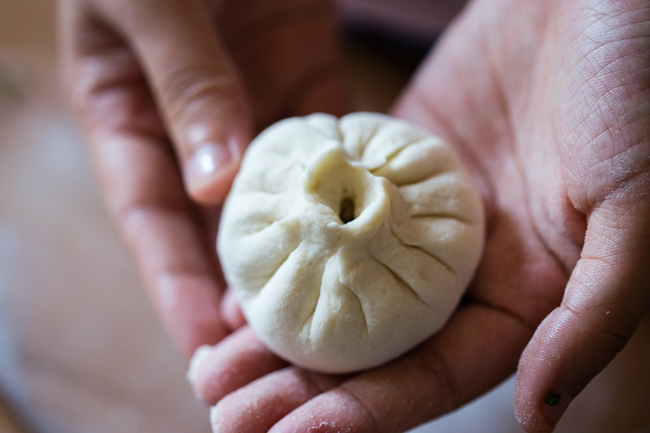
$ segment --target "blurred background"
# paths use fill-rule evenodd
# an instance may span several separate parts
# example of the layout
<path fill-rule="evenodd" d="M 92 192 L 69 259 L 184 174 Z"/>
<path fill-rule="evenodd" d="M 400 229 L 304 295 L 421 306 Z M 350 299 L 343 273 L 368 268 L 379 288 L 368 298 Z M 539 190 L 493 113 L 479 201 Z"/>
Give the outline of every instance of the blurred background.
<path fill-rule="evenodd" d="M 209 432 L 207 408 L 195 401 L 185 380 L 186 365 L 161 328 L 145 295 L 134 269 L 104 211 L 84 150 L 82 139 L 68 109 L 57 79 L 53 0 L 0 0 L 0 433 L 122 433 Z M 438 0 L 432 9 L 433 0 L 404 0 L 396 10 L 388 0 L 343 0 L 345 69 L 356 110 L 386 111 L 440 30 L 462 6 L 462 1 Z M 650 433 L 650 405 L 647 398 L 650 387 L 650 318 L 645 319 L 631 342 L 573 403 L 556 431 L 600 433 Z M 502 433 L 520 432 L 513 414 L 512 399 L 513 379 L 462 409 L 413 432 Z"/>

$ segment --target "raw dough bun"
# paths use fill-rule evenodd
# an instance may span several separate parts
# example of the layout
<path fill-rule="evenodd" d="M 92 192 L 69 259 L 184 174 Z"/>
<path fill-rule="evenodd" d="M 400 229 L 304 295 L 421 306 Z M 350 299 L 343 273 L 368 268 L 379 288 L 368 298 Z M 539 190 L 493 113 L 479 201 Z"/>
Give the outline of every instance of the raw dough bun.
<path fill-rule="evenodd" d="M 483 205 L 471 180 L 452 150 L 443 141 L 401 120 L 373 113 L 354 113 L 339 119 L 323 114 L 287 119 L 270 127 L 254 140 L 247 152 L 224 209 L 218 239 L 218 249 L 227 281 L 237 294 L 249 324 L 267 346 L 282 357 L 302 367 L 323 372 L 344 373 L 380 365 L 408 351 L 441 328 L 452 313 L 471 278 L 481 254 L 484 231 Z"/>

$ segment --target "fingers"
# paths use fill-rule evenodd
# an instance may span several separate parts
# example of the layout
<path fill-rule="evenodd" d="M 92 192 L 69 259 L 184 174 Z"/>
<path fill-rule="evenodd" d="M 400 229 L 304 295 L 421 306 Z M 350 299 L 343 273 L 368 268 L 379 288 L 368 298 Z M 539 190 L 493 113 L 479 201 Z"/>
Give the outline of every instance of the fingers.
<path fill-rule="evenodd" d="M 571 401 L 616 355 L 626 344 L 650 304 L 650 275 L 647 271 L 650 252 L 650 200 L 646 199 L 623 205 L 606 202 L 591 214 L 583 254 L 570 279 L 562 304 L 543 321 L 521 358 L 515 392 L 515 410 L 521 425 L 529 433 L 551 432 Z"/>
<path fill-rule="evenodd" d="M 173 338 L 188 358 L 200 344 L 214 344 L 223 338 L 229 331 L 220 317 L 220 296 L 222 289 L 218 284 L 218 280 L 212 244 L 204 235 L 201 223 L 184 193 L 174 158 L 168 151 L 155 140 L 123 133 L 119 134 L 96 135 L 91 138 L 93 153 L 108 200 L 109 207 L 141 271 L 149 293 Z"/>
<path fill-rule="evenodd" d="M 518 319 L 507 313 L 484 306 L 474 305 L 461 307 L 441 333 L 411 353 L 383 367 L 360 374 L 340 386 L 313 399 L 295 410 L 275 425 L 271 432 L 300 431 L 341 431 L 368 432 L 402 432 L 455 409 L 483 393 L 507 377 L 514 369 L 521 350 L 530 336 L 530 329 Z M 319 425 L 330 427 L 318 430 Z"/>
<path fill-rule="evenodd" d="M 292 367 L 272 373 L 255 381 L 231 394 L 211 409 L 211 420 L 213 431 L 221 433 L 266 432 L 285 415 L 312 398 L 338 385 L 345 380 L 345 376 L 334 376 L 315 373 Z M 252 413 L 256 416 L 240 416 Z"/>
<path fill-rule="evenodd" d="M 245 325 L 246 321 L 236 296 L 232 289 L 228 288 L 223 295 L 221 305 L 221 310 L 220 314 L 225 324 L 231 329 L 237 329 Z"/>
<path fill-rule="evenodd" d="M 200 344 L 213 344 L 222 339 L 229 331 L 218 315 L 221 290 L 213 242 L 207 239 L 203 220 L 185 194 L 175 156 L 168 146 L 167 135 L 138 63 L 130 48 L 116 31 L 100 19 L 88 2 L 63 1 L 60 10 L 64 59 L 73 89 L 73 101 L 86 130 L 90 149 L 108 206 L 137 263 L 153 301 L 174 339 L 188 358 Z"/>
<path fill-rule="evenodd" d="M 462 307 L 442 332 L 425 344 L 403 357 L 382 367 L 355 376 L 338 386 L 345 377 L 305 373 L 298 369 L 283 370 L 257 380 L 224 397 L 212 411 L 212 420 L 215 431 L 249 433 L 268 430 L 272 432 L 307 431 L 401 432 L 455 409 L 494 386 L 514 371 L 519 354 L 531 334 L 530 329 L 517 318 L 500 310 L 476 305 Z M 241 378 L 223 385 L 232 374 L 220 374 L 224 378 L 212 379 L 214 388 L 219 386 L 232 390 L 234 381 L 244 386 L 241 373 L 254 365 L 257 370 L 248 380 L 262 377 L 260 365 L 272 366 L 263 356 L 257 362 L 248 360 L 244 368 L 233 361 L 241 355 L 225 355 L 236 351 L 222 346 L 225 342 L 217 346 L 222 354 L 206 364 L 213 367 L 212 373 L 202 372 L 198 382 L 207 381 L 211 373 L 220 376 L 219 370 L 237 370 Z M 208 400 L 214 402 L 217 398 L 212 397 Z M 222 389 L 219 396 L 226 394 Z"/>
<path fill-rule="evenodd" d="M 214 405 L 226 395 L 267 374 L 286 366 L 287 363 L 272 353 L 262 344 L 248 327 L 243 327 L 230 335 L 218 345 L 213 347 L 202 347 L 198 350 L 191 362 L 191 366 L 188 372 L 188 379 L 192 385 L 195 395 L 209 405 Z"/>
<path fill-rule="evenodd" d="M 237 71 L 210 20 L 210 15 L 200 0 L 183 1 L 175 0 L 143 1 L 114 1 L 102 3 L 103 12 L 107 18 L 128 40 L 145 74 L 149 86 L 181 162 L 184 181 L 189 194 L 200 203 L 213 204 L 222 202 L 238 169 L 242 154 L 251 137 L 251 121 L 245 93 Z"/>

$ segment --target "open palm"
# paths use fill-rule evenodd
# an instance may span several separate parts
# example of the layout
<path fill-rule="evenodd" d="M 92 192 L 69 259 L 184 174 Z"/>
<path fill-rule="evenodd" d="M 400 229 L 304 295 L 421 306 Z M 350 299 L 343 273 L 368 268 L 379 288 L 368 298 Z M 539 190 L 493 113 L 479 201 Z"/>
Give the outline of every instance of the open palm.
<path fill-rule="evenodd" d="M 648 277 L 643 275 L 650 247 L 649 218 L 650 106 L 650 64 L 645 54 L 650 46 L 650 11 L 635 2 L 594 1 L 518 2 L 494 0 L 475 3 L 449 35 L 436 57 L 422 71 L 396 111 L 443 134 L 461 150 L 484 186 L 489 217 L 486 253 L 467 301 L 488 305 L 520 322 L 500 331 L 503 337 L 534 328 L 563 300 L 537 331 L 520 362 L 515 405 L 522 425 L 533 430 L 555 423 L 573 397 L 612 359 L 628 340 L 648 307 Z M 556 406 L 541 404 L 549 392 L 562 397 Z"/>
<path fill-rule="evenodd" d="M 195 389 L 208 403 L 219 403 L 213 411 L 213 425 L 218 432 L 311 431 L 400 432 L 453 410 L 497 385 L 519 366 L 515 405 L 520 424 L 529 432 L 550 431 L 570 402 L 628 341 L 650 304 L 649 276 L 644 271 L 650 251 L 650 77 L 650 10 L 636 1 L 475 0 L 448 31 L 398 103 L 394 113 L 440 134 L 457 149 L 481 187 L 488 215 L 485 255 L 474 281 L 458 311 L 441 332 L 405 356 L 382 367 L 352 376 L 325 376 L 287 367 L 260 346 L 247 328 L 242 328 L 208 353 L 194 369 Z"/>

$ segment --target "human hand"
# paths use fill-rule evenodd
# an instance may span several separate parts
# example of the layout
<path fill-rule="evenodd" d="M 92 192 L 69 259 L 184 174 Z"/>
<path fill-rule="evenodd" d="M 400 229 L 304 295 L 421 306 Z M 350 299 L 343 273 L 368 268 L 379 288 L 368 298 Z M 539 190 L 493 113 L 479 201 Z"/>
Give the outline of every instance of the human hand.
<path fill-rule="evenodd" d="M 197 393 L 210 404 L 220 403 L 212 411 L 213 427 L 220 432 L 349 431 L 401 432 L 452 410 L 492 388 L 519 367 L 515 403 L 518 419 L 527 432 L 550 432 L 574 396 L 616 355 L 633 333 L 650 302 L 645 262 L 650 252 L 650 143 L 648 34 L 650 30 L 650 11 L 634 1 L 475 0 L 451 27 L 398 104 L 394 113 L 436 132 L 453 145 L 470 168 L 482 190 L 488 217 L 485 256 L 461 306 L 441 332 L 405 356 L 384 366 L 352 376 L 325 376 L 290 367 L 278 370 L 280 363 L 260 345 L 245 327 L 214 348 L 205 350 L 192 372 Z M 544 403 L 550 392 L 561 397 L 556 405 Z"/>
<path fill-rule="evenodd" d="M 219 208 L 213 206 L 221 203 L 238 168 L 241 156 L 255 130 L 284 117 L 320 111 L 342 114 L 345 108 L 338 74 L 335 32 L 329 0 L 242 0 L 205 2 L 200 0 L 60 0 L 60 31 L 64 66 L 74 106 L 82 122 L 110 212 L 131 249 L 152 298 L 173 337 L 188 357 L 198 345 L 218 342 L 243 321 L 231 296 L 223 295 L 225 285 L 218 266 L 214 244 Z"/>
<path fill-rule="evenodd" d="M 648 41 L 650 12 L 634 1 L 578 1 L 530 2 L 490 1 L 474 4 L 473 11 L 482 18 L 483 28 L 475 21 L 474 48 L 451 35 L 438 55 L 446 58 L 446 64 L 433 62 L 423 71 L 397 111 L 444 134 L 462 151 L 485 186 L 490 220 L 485 257 L 468 298 L 507 312 L 536 331 L 519 362 L 514 409 L 523 428 L 530 432 L 550 432 L 572 400 L 614 357 L 631 337 L 649 305 L 647 255 L 650 250 L 650 126 Z M 460 99 L 447 90 L 471 81 L 474 91 Z M 453 30 L 460 33 L 465 21 Z"/>

